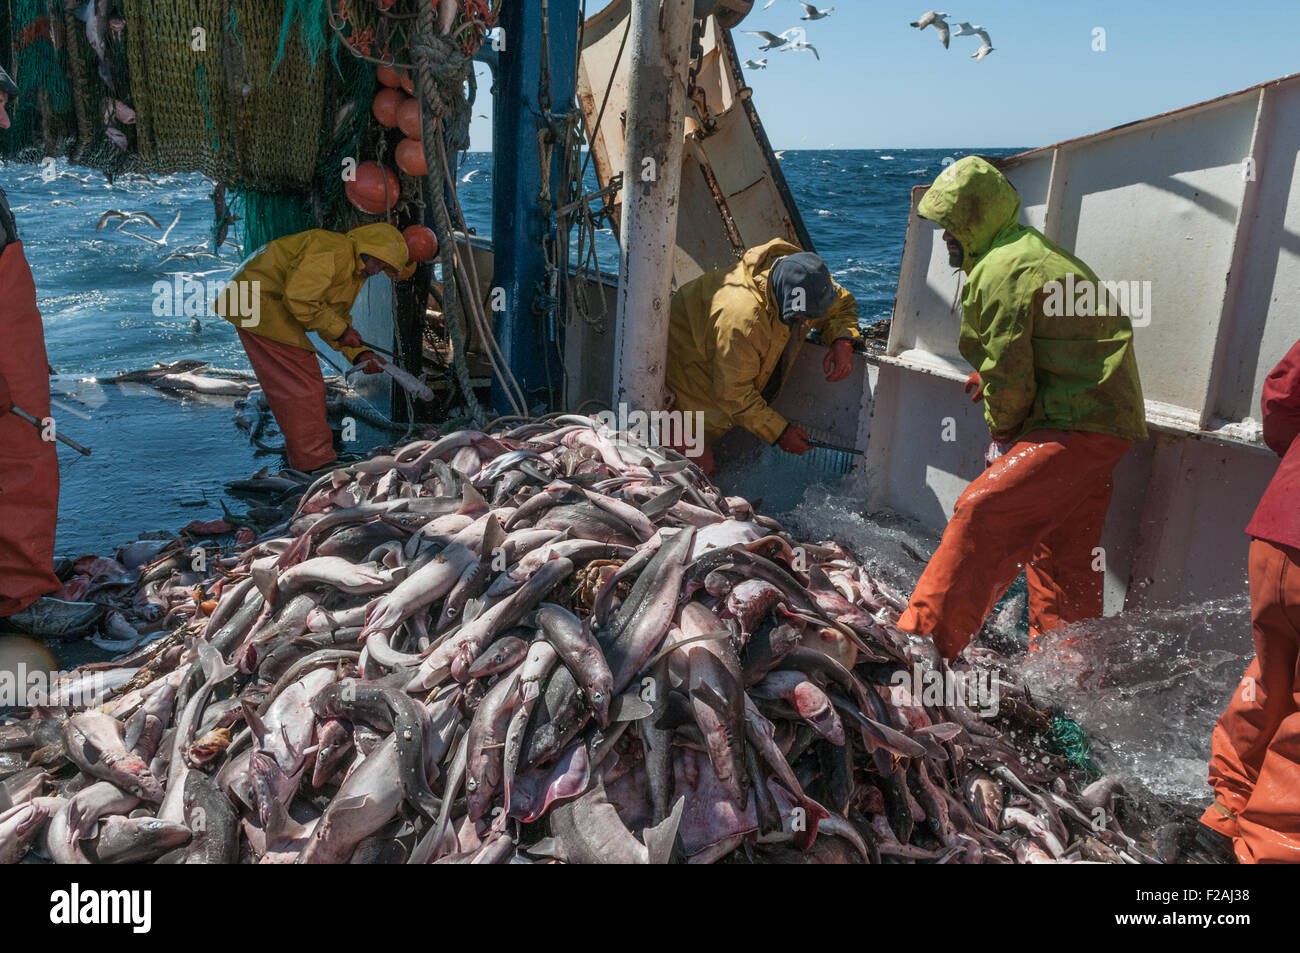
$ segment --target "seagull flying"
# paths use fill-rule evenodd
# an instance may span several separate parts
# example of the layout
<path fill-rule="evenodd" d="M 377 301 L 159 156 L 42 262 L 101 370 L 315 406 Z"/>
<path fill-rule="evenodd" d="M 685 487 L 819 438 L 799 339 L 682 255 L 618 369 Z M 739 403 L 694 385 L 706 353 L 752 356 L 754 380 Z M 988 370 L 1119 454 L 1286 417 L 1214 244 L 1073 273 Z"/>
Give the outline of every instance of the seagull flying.
<path fill-rule="evenodd" d="M 102 215 L 96 226 L 96 231 L 101 230 L 113 219 L 119 219 L 120 223 L 115 230 L 120 231 L 126 225 L 139 222 L 148 224 L 160 230 L 164 227 L 152 216 L 145 212 L 134 212 L 126 213 L 116 210 L 109 210 Z"/>
<path fill-rule="evenodd" d="M 952 35 L 957 37 L 964 36 L 971 36 L 976 35 L 977 28 L 972 26 L 969 22 L 962 21 L 956 24 L 957 30 Z M 983 29 L 982 27 L 977 29 Z"/>
<path fill-rule="evenodd" d="M 988 54 L 995 50 L 992 46 L 985 44 L 978 49 L 976 53 L 971 54 L 971 58 L 975 58 L 979 62 Z"/>
<path fill-rule="evenodd" d="M 980 39 L 984 45 L 992 49 L 991 39 L 986 27 L 977 25 L 973 28 L 975 33 Z"/>
<path fill-rule="evenodd" d="M 945 19 L 951 14 L 931 11 L 921 16 L 918 21 L 914 21 L 910 25 L 919 29 L 923 30 L 928 26 L 933 25 L 938 33 L 944 47 L 948 49 L 950 31 Z"/>
<path fill-rule="evenodd" d="M 775 49 L 785 46 L 789 43 L 788 35 L 793 31 L 788 29 L 779 35 L 774 34 L 768 31 L 759 31 L 742 31 L 748 34 L 758 36 L 765 41 L 764 45 L 758 47 L 760 51 Z"/>
<path fill-rule="evenodd" d="M 757 60 L 750 59 L 745 61 L 744 66 L 748 69 L 756 70 L 767 69 L 767 61 L 766 57 L 761 59 Z"/>
<path fill-rule="evenodd" d="M 779 51 L 809 51 L 813 52 L 816 58 L 820 61 L 820 56 L 814 46 L 803 40 L 799 40 L 784 47 Z"/>
<path fill-rule="evenodd" d="M 827 17 L 835 8 L 833 7 L 820 10 L 811 4 L 800 0 L 800 4 L 805 11 L 805 15 L 800 18 L 803 20 L 819 20 Z"/>

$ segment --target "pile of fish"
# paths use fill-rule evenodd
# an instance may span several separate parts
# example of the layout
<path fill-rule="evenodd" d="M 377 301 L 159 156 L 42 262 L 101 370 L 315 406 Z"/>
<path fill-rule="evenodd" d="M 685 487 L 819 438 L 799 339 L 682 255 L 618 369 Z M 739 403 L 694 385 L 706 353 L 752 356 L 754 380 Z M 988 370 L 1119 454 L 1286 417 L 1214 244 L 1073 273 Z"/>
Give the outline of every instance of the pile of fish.
<path fill-rule="evenodd" d="M 723 496 L 689 460 L 576 416 L 556 416 L 486 433 L 463 431 L 402 446 L 329 472 L 309 486 L 286 519 L 236 555 L 221 560 L 174 630 L 108 667 L 72 676 L 113 675 L 103 696 L 73 708 L 57 695 L 0 727 L 0 859 L 69 863 L 788 862 L 1146 862 L 1152 857 L 1119 826 L 1113 781 L 1082 787 L 1077 774 L 1042 744 L 1042 713 L 999 671 L 1000 703 L 984 713 L 920 688 L 955 676 L 927 640 L 907 636 L 893 625 L 905 602 L 834 543 L 799 542 L 740 498 Z"/>

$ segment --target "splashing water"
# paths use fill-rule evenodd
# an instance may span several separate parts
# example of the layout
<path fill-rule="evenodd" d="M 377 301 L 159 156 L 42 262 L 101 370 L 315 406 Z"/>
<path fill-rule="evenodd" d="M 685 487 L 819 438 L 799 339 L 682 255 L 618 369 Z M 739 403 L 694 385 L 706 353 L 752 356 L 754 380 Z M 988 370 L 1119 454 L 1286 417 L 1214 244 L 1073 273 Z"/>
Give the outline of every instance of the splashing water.
<path fill-rule="evenodd" d="M 1094 758 L 1105 773 L 1118 777 L 1131 795 L 1151 797 L 1196 810 L 1208 802 L 1207 767 L 1212 729 L 1250 660 L 1250 616 L 1248 595 L 1174 608 L 1137 610 L 1064 628 L 1040 638 L 1041 651 L 1027 653 L 1026 587 L 1022 576 L 990 615 L 980 642 L 994 643 L 1034 695 L 1040 707 L 1058 706 L 1090 735 Z M 799 502 L 778 517 L 797 538 L 834 540 L 849 549 L 873 575 L 908 595 L 937 544 L 939 537 L 910 520 L 887 511 L 865 513 L 860 484 L 851 477 L 833 484 L 808 487 Z"/>
<path fill-rule="evenodd" d="M 1244 594 L 1233 598 L 1170 609 L 1140 610 L 1072 626 L 1044 636 L 1042 651 L 1029 654 L 1021 669 L 1026 683 L 1042 702 L 1060 705 L 1091 734 L 1096 761 L 1108 773 L 1115 774 L 1130 788 L 1135 784 L 1156 795 L 1192 805 L 1206 803 L 1210 794 L 1206 778 L 1212 729 L 1250 659 L 1242 651 L 1242 634 L 1250 632 L 1249 598 Z M 1222 645 L 1205 645 L 1205 629 L 1223 633 Z"/>

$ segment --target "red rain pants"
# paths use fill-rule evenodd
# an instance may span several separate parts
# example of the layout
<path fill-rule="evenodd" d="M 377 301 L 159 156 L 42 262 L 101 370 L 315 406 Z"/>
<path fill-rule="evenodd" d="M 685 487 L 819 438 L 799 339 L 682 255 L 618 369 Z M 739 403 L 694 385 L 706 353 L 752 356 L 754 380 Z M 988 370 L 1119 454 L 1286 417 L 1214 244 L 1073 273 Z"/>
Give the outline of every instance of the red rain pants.
<path fill-rule="evenodd" d="M 337 457 L 327 417 L 325 385 L 315 352 L 257 335 L 239 328 L 239 336 L 271 410 L 285 439 L 289 465 L 294 469 L 309 472 L 335 461 Z"/>
<path fill-rule="evenodd" d="M 0 419 L 0 618 L 21 611 L 39 598 L 62 588 L 53 570 L 59 487 L 58 461 L 54 443 L 41 439 L 41 431 L 7 412 Z M 5 345 L 0 350 L 0 372 L 8 383 L 14 405 L 43 421 L 50 413 L 49 367 L 44 342 L 42 318 L 37 308 L 34 281 L 20 242 L 8 245 L 0 257 L 0 330 Z"/>
<path fill-rule="evenodd" d="M 1102 531 L 1113 488 L 1112 472 L 1132 443 L 1113 436 L 1080 431 L 1040 430 L 1028 433 L 966 488 L 958 499 L 939 546 L 924 571 L 898 624 L 904 631 L 933 637 L 945 659 L 953 660 L 970 641 L 996 603 L 1024 568 L 1028 584 L 1031 648 L 1036 637 L 1063 624 L 1102 616 L 1104 573 L 1095 569 Z"/>
<path fill-rule="evenodd" d="M 1254 538 L 1248 551 L 1253 634 L 1256 654 L 1213 732 L 1209 779 L 1216 792 L 1216 805 L 1206 810 L 1200 822 L 1233 839 L 1237 859 L 1243 863 L 1300 862 L 1300 668 L 1300 550 Z"/>

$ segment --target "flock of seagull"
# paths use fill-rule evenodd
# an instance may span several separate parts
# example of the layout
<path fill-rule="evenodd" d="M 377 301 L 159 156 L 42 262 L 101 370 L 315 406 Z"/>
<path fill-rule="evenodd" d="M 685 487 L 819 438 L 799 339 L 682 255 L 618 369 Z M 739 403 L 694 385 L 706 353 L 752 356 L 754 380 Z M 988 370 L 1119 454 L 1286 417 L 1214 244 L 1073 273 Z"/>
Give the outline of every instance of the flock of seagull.
<path fill-rule="evenodd" d="M 994 50 L 987 28 L 981 25 L 973 25 L 969 22 L 961 21 L 955 23 L 956 33 L 952 32 L 946 19 L 952 15 L 946 13 L 929 11 L 909 25 L 922 30 L 929 26 L 934 26 L 944 47 L 949 48 L 950 35 L 960 36 L 978 36 L 982 44 L 971 56 L 977 63 Z"/>
<path fill-rule="evenodd" d="M 929 11 L 909 25 L 922 30 L 933 25 L 944 47 L 948 49 L 951 36 L 977 36 L 982 43 L 971 56 L 977 63 L 994 50 L 987 28 L 964 21 L 959 21 L 950 26 L 947 20 L 951 15 L 943 12 Z M 815 47 L 806 41 L 804 27 L 793 27 L 778 34 L 763 30 L 742 32 L 759 37 L 763 42 L 758 51 L 811 51 L 819 61 L 820 57 Z M 799 1 L 805 12 L 801 19 L 810 21 L 824 19 L 836 8 L 818 9 L 814 4 Z M 745 68 L 753 70 L 767 69 L 768 61 L 765 57 L 760 59 L 747 59 L 744 64 Z M 771 7 L 777 0 L 768 0 L 763 9 Z"/>
<path fill-rule="evenodd" d="M 779 34 L 774 34 L 768 31 L 742 31 L 748 34 L 760 37 L 764 42 L 758 51 L 776 50 L 780 52 L 789 51 L 811 51 L 819 61 L 820 57 L 815 47 L 806 41 L 804 27 L 792 27 Z M 813 21 L 826 18 L 834 11 L 834 7 L 819 9 L 812 4 L 799 0 L 804 13 L 800 20 Z M 745 62 L 745 67 L 749 69 L 767 69 L 767 58 L 750 59 Z M 768 0 L 763 9 L 771 7 L 776 0 Z"/>

